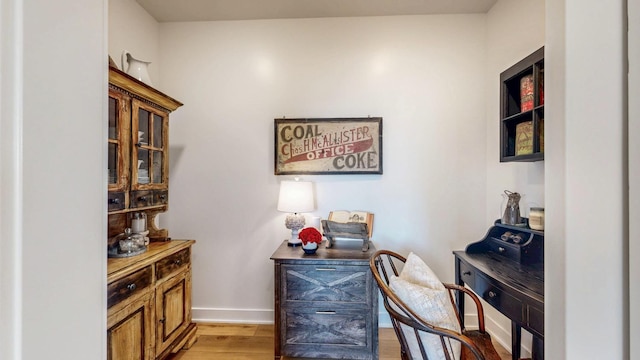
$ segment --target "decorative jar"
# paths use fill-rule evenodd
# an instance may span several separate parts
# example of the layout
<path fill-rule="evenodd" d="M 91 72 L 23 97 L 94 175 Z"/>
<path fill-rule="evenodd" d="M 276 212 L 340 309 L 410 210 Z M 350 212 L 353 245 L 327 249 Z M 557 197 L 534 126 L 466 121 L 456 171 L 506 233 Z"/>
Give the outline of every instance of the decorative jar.
<path fill-rule="evenodd" d="M 533 207 L 530 209 L 529 220 L 529 227 L 534 230 L 538 230 L 543 231 L 544 229 L 544 208 L 540 207 Z"/>
<path fill-rule="evenodd" d="M 307 242 L 306 244 L 302 243 L 302 248 L 306 255 L 307 254 L 315 254 L 317 250 L 318 246 L 318 244 L 314 242 Z"/>

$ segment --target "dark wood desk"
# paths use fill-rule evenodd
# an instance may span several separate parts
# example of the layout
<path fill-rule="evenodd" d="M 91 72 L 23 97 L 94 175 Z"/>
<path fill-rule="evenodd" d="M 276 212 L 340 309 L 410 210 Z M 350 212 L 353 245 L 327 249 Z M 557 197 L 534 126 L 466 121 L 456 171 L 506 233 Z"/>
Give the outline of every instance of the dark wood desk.
<path fill-rule="evenodd" d="M 455 261 L 455 282 L 460 285 L 465 284 L 488 303 L 510 319 L 512 323 L 512 356 L 514 360 L 520 359 L 521 339 L 521 327 L 533 334 L 532 359 L 542 360 L 544 356 L 544 274 L 543 264 L 531 265 L 524 265 L 493 252 L 471 253 L 464 251 L 454 251 Z M 464 301 L 458 297 L 457 301 L 459 313 L 464 314 Z"/>

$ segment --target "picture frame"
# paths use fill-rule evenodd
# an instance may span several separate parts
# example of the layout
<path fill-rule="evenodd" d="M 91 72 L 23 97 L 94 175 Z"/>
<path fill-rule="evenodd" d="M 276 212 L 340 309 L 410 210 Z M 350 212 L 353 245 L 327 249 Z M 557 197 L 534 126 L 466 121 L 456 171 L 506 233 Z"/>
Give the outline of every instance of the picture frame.
<path fill-rule="evenodd" d="M 274 159 L 274 175 L 315 174 L 319 175 L 334 174 L 383 174 L 382 139 L 382 117 L 368 117 L 366 118 L 324 118 L 274 119 Z"/>

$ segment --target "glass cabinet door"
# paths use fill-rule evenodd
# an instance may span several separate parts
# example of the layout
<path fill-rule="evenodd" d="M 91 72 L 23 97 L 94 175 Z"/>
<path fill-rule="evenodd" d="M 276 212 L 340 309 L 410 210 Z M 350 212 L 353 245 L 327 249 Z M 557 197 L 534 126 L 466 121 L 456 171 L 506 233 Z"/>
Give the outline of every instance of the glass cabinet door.
<path fill-rule="evenodd" d="M 136 190 L 153 189 L 166 189 L 167 185 L 167 150 L 166 141 L 168 126 L 168 113 L 135 100 L 133 100 L 133 109 L 132 140 L 134 143 L 132 158 L 136 160 L 132 165 L 133 169 L 132 189 Z"/>
<path fill-rule="evenodd" d="M 128 155 L 128 137 L 126 136 L 129 132 L 129 116 L 128 99 L 124 94 L 109 90 L 109 97 L 108 137 L 108 187 L 110 191 L 121 191 L 125 189 L 127 185 L 129 172 L 126 166 L 126 159 Z"/>

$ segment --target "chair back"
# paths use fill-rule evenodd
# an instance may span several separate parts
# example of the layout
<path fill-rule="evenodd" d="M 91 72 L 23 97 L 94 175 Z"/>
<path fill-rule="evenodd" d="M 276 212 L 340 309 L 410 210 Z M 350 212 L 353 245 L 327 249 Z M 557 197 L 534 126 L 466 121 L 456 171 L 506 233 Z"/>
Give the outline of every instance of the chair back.
<path fill-rule="evenodd" d="M 406 305 L 393 291 L 389 286 L 390 278 L 399 275 L 407 258 L 388 250 L 378 250 L 370 260 L 370 267 L 383 299 L 384 306 L 390 316 L 393 327 L 401 346 L 401 356 L 402 360 L 428 359 L 422 334 L 427 333 L 439 337 L 445 358 L 449 360 L 453 360 L 451 348 L 451 343 L 457 341 L 462 342 L 462 348 L 467 347 L 469 351 L 463 350 L 463 354 L 473 354 L 473 359 L 485 360 L 483 355 L 470 339 L 464 335 L 448 329 L 436 326 L 426 322 Z M 450 292 L 449 296 L 453 303 L 453 298 Z M 459 314 L 455 311 L 459 321 Z"/>

